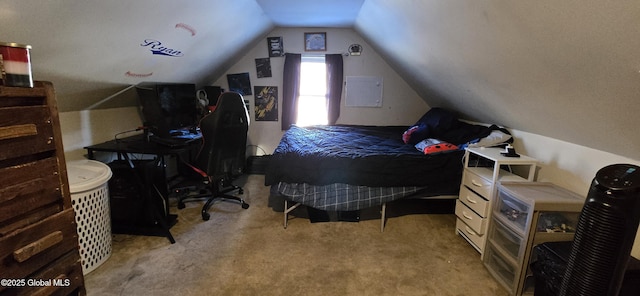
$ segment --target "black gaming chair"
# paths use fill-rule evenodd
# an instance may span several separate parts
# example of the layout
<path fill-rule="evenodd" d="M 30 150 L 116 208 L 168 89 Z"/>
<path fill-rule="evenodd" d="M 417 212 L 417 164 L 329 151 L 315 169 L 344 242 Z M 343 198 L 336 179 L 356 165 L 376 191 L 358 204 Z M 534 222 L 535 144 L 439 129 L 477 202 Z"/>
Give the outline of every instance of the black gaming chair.
<path fill-rule="evenodd" d="M 208 211 L 215 200 L 219 199 L 236 201 L 240 203 L 245 210 L 250 206 L 241 198 L 228 194 L 236 189 L 239 195 L 243 193 L 243 189 L 230 183 L 232 180 L 242 174 L 244 169 L 249 117 L 243 98 L 240 94 L 233 92 L 225 92 L 220 95 L 214 111 L 201 119 L 200 126 L 203 138 L 203 143 L 194 163 L 188 165 L 208 181 L 208 192 L 197 195 L 184 195 L 178 198 L 178 208 L 184 208 L 184 200 L 195 198 L 208 198 L 202 209 L 202 219 L 206 221 L 211 217 Z"/>

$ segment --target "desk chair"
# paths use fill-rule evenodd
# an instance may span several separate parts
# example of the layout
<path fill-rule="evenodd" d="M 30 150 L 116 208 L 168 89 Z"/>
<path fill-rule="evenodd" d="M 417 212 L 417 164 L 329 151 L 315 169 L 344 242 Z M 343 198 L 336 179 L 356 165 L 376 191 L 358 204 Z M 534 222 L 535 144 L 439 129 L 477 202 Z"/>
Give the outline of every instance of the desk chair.
<path fill-rule="evenodd" d="M 232 180 L 243 173 L 246 157 L 246 147 L 249 119 L 248 113 L 242 96 L 234 92 L 224 92 L 218 99 L 215 110 L 201 119 L 200 124 L 203 141 L 202 146 L 193 164 L 188 164 L 192 169 L 203 177 L 209 185 L 207 193 L 195 195 L 183 195 L 178 198 L 178 209 L 184 208 L 184 200 L 195 198 L 208 198 L 202 209 L 202 219 L 206 221 L 210 218 L 209 210 L 213 203 L 218 199 L 234 201 L 240 203 L 243 209 L 247 209 L 249 205 L 242 198 L 228 194 L 237 190 L 239 194 L 243 194 L 242 188 L 232 184 Z"/>

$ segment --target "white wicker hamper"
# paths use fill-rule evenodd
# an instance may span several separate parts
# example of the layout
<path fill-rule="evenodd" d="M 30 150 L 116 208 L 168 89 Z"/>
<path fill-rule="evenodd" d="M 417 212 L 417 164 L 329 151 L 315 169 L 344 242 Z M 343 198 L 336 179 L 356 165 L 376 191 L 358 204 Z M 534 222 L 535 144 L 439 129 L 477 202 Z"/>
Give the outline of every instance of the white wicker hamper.
<path fill-rule="evenodd" d="M 83 274 L 87 274 L 102 264 L 111 256 L 112 248 L 110 209 L 109 201 L 108 182 L 112 175 L 111 169 L 106 165 L 100 162 L 91 160 L 80 160 L 67 162 L 67 168 L 72 205 L 74 209 L 78 235 L 80 254 L 82 262 Z"/>

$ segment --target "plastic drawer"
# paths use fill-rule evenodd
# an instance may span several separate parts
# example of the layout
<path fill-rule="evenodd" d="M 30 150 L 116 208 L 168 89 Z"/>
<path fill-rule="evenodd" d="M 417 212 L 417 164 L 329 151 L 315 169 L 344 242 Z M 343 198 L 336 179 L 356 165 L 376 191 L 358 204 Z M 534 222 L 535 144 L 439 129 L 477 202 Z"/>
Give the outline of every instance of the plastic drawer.
<path fill-rule="evenodd" d="M 503 224 L 497 220 L 493 219 L 493 223 L 490 229 L 489 235 L 489 239 L 492 243 L 494 245 L 513 258 L 513 260 L 517 260 L 523 252 L 525 246 L 523 238 L 516 233 L 511 230 Z"/>
<path fill-rule="evenodd" d="M 509 263 L 503 258 L 499 254 L 491 243 L 488 242 L 484 259 L 484 263 L 490 272 L 507 290 L 512 295 L 515 289 L 516 280 L 516 267 Z"/>
<path fill-rule="evenodd" d="M 531 212 L 530 209 L 530 205 L 523 202 L 499 188 L 498 193 L 498 199 L 496 203 L 494 214 L 502 219 L 500 220 L 507 222 L 515 228 L 522 234 L 528 232 L 527 227 Z"/>

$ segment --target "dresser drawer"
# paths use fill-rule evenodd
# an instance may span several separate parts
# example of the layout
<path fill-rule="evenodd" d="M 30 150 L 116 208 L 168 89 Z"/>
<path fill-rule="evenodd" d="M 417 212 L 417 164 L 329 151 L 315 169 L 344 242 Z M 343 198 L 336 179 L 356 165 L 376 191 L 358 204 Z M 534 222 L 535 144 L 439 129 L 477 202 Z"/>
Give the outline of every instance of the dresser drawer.
<path fill-rule="evenodd" d="M 467 225 L 459 218 L 458 218 L 456 222 L 456 231 L 461 235 L 468 241 L 482 254 L 484 247 L 486 239 L 486 235 L 481 235 L 477 233 Z"/>
<path fill-rule="evenodd" d="M 60 187 L 61 180 L 57 160 L 54 156 L 44 159 L 10 167 L 0 168 L 0 183 L 2 186 L 0 189 L 0 222 L 2 226 L 0 230 L 0 236 L 6 225 L 19 222 L 22 218 L 21 216 L 46 206 L 52 206 L 56 205 L 61 212 L 63 205 L 63 198 L 62 191 Z"/>
<path fill-rule="evenodd" d="M 459 200 L 482 217 L 486 217 L 489 212 L 489 202 L 485 199 L 478 195 L 467 187 L 462 185 L 459 196 Z"/>
<path fill-rule="evenodd" d="M 0 269 L 4 274 L 8 274 L 15 278 L 24 278 L 29 275 L 68 252 L 77 248 L 78 246 L 76 226 L 73 209 L 69 209 L 52 216 L 37 223 L 28 226 L 12 233 L 4 237 L 0 238 Z"/>
<path fill-rule="evenodd" d="M 455 212 L 457 217 L 461 220 L 477 233 L 481 235 L 485 233 L 487 219 L 480 216 L 476 213 L 463 204 L 460 200 L 457 200 L 456 205 Z"/>
<path fill-rule="evenodd" d="M 38 285 L 22 287 L 17 290 L 10 291 L 18 293 L 8 293 L 11 295 L 84 295 L 79 291 L 82 286 L 84 281 L 84 277 L 79 254 L 74 250 L 65 254 L 61 257 L 37 272 L 28 276 L 29 279 L 36 279 L 51 280 L 50 285 L 36 286 Z M 4 295 L 2 286 L 0 286 L 0 294 Z"/>
<path fill-rule="evenodd" d="M 56 149 L 53 134 L 53 126 L 49 108 L 44 105 L 32 106 L 6 107 L 0 108 L 0 160 L 3 160 L 37 153 L 47 151 L 52 151 Z"/>
<path fill-rule="evenodd" d="M 489 179 L 482 176 L 477 173 L 483 172 L 488 170 L 484 168 L 474 168 L 476 169 L 466 168 L 464 173 L 463 182 L 462 180 L 463 185 L 467 187 L 477 193 L 481 196 L 487 199 L 491 199 L 491 194 L 493 190 L 493 184 L 490 178 Z M 488 174 L 492 173 L 489 170 Z"/>
<path fill-rule="evenodd" d="M 29 275 L 27 279 L 41 279 L 49 282 L 42 285 L 27 285 L 23 287 L 15 288 L 9 288 L 5 289 L 0 285 L 0 296 L 5 294 L 18 296 L 25 295 L 85 295 L 83 290 L 84 276 L 82 273 L 82 266 L 80 260 L 80 256 L 77 251 L 72 251 L 65 254 L 61 257 L 37 272 Z"/>

